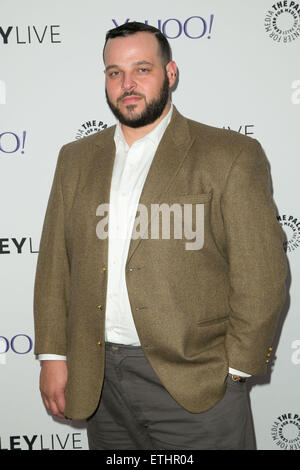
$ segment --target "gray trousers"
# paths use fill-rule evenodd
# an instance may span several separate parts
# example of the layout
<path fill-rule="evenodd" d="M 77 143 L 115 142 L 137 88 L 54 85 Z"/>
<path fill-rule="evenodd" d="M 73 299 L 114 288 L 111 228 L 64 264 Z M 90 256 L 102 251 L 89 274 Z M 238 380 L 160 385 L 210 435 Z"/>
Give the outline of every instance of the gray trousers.
<path fill-rule="evenodd" d="M 188 412 L 175 401 L 163 386 L 144 355 L 141 347 L 128 346 L 106 343 L 106 357 L 104 382 L 98 408 L 94 414 L 87 420 L 87 433 L 90 450 L 199 450 L 255 450 L 255 441 L 253 429 L 247 388 L 245 383 L 235 382 L 228 376 L 227 381 L 227 389 L 223 399 L 208 411 L 196 414 Z"/>

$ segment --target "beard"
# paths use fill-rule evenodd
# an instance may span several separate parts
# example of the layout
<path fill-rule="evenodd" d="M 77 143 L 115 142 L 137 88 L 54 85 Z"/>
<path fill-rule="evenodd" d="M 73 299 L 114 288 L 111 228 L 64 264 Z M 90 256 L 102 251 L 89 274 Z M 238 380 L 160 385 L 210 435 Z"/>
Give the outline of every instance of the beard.
<path fill-rule="evenodd" d="M 137 128 L 145 126 L 153 123 L 160 117 L 164 110 L 168 102 L 169 96 L 169 81 L 166 73 L 165 76 L 164 81 L 159 93 L 158 97 L 153 99 L 148 104 L 146 100 L 146 106 L 144 110 L 137 116 L 132 115 L 132 117 L 128 116 L 128 117 L 123 114 L 118 107 L 113 104 L 108 97 L 107 90 L 105 89 L 107 103 L 115 117 L 119 120 L 120 123 L 128 127 Z M 134 95 L 135 96 L 140 96 L 145 99 L 144 95 L 138 93 L 134 91 L 130 92 L 126 92 L 119 98 L 118 98 L 117 102 L 123 99 L 128 96 Z M 134 105 L 128 105 L 127 108 L 129 112 L 131 111 L 133 112 L 136 106 Z"/>

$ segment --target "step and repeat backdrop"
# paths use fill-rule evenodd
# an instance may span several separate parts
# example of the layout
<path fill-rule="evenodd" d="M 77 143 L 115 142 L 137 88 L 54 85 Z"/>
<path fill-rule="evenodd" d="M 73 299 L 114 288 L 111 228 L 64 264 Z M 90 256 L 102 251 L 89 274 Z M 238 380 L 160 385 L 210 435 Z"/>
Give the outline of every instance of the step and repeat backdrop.
<path fill-rule="evenodd" d="M 134 19 L 158 27 L 169 40 L 179 69 L 179 83 L 173 95 L 173 102 L 182 114 L 195 120 L 248 135 L 260 141 L 270 162 L 274 198 L 278 209 L 278 219 L 286 233 L 289 270 L 286 300 L 277 330 L 268 374 L 263 377 L 253 377 L 249 382 L 250 396 L 258 450 L 300 450 L 300 288 L 300 202 L 299 198 L 300 158 L 299 150 L 300 98 L 300 1 L 253 0 L 249 2 L 238 0 L 188 0 L 184 2 L 152 0 L 151 7 L 137 0 L 106 2 L 95 0 L 0 0 L 0 415 L 0 449 L 42 450 L 88 449 L 85 422 L 69 422 L 53 418 L 46 412 L 39 395 L 39 380 L 40 364 L 33 354 L 34 337 L 33 320 L 33 287 L 42 226 L 59 149 L 64 144 L 100 131 L 116 122 L 105 101 L 102 50 L 106 30 Z"/>

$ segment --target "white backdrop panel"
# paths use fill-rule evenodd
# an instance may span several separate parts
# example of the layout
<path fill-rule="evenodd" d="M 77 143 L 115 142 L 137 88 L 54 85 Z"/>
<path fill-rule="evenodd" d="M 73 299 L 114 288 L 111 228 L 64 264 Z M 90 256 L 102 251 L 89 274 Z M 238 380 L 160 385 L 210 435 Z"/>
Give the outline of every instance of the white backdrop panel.
<path fill-rule="evenodd" d="M 179 2 L 153 0 L 149 7 L 136 0 L 125 2 L 116 0 L 110 4 L 92 0 L 82 2 L 70 0 L 0 0 L 0 7 L 0 237 L 0 373 L 1 391 L 0 414 L 0 447 L 11 449 L 87 449 L 86 431 L 83 422 L 70 423 L 51 418 L 44 409 L 38 392 L 39 364 L 32 353 L 33 331 L 33 288 L 37 254 L 43 221 L 58 152 L 62 145 L 81 136 L 93 121 L 97 131 L 116 122 L 105 102 L 102 54 L 105 31 L 128 20 L 146 21 L 162 30 L 169 38 L 179 70 L 179 83 L 172 100 L 181 112 L 188 117 L 214 126 L 230 128 L 258 139 L 264 147 L 271 166 L 274 196 L 282 224 L 289 240 L 287 251 L 290 269 L 289 292 L 275 340 L 271 371 L 266 377 L 250 379 L 250 395 L 258 449 L 300 449 L 299 369 L 300 365 L 299 298 L 300 214 L 298 186 L 299 182 L 300 46 L 300 6 L 291 1 L 253 0 L 247 3 L 236 0 L 191 0 Z"/>

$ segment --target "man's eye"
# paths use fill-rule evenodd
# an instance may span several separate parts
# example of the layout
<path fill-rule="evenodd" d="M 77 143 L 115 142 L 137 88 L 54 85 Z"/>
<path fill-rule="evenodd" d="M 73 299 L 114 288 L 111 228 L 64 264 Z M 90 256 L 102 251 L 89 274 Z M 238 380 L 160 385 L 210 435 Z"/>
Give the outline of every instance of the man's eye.
<path fill-rule="evenodd" d="M 144 73 L 151 71 L 147 68 L 139 68 L 139 71 L 143 73 Z"/>
<path fill-rule="evenodd" d="M 118 71 L 114 71 L 109 73 L 109 77 L 114 77 L 118 75 L 120 73 Z"/>

